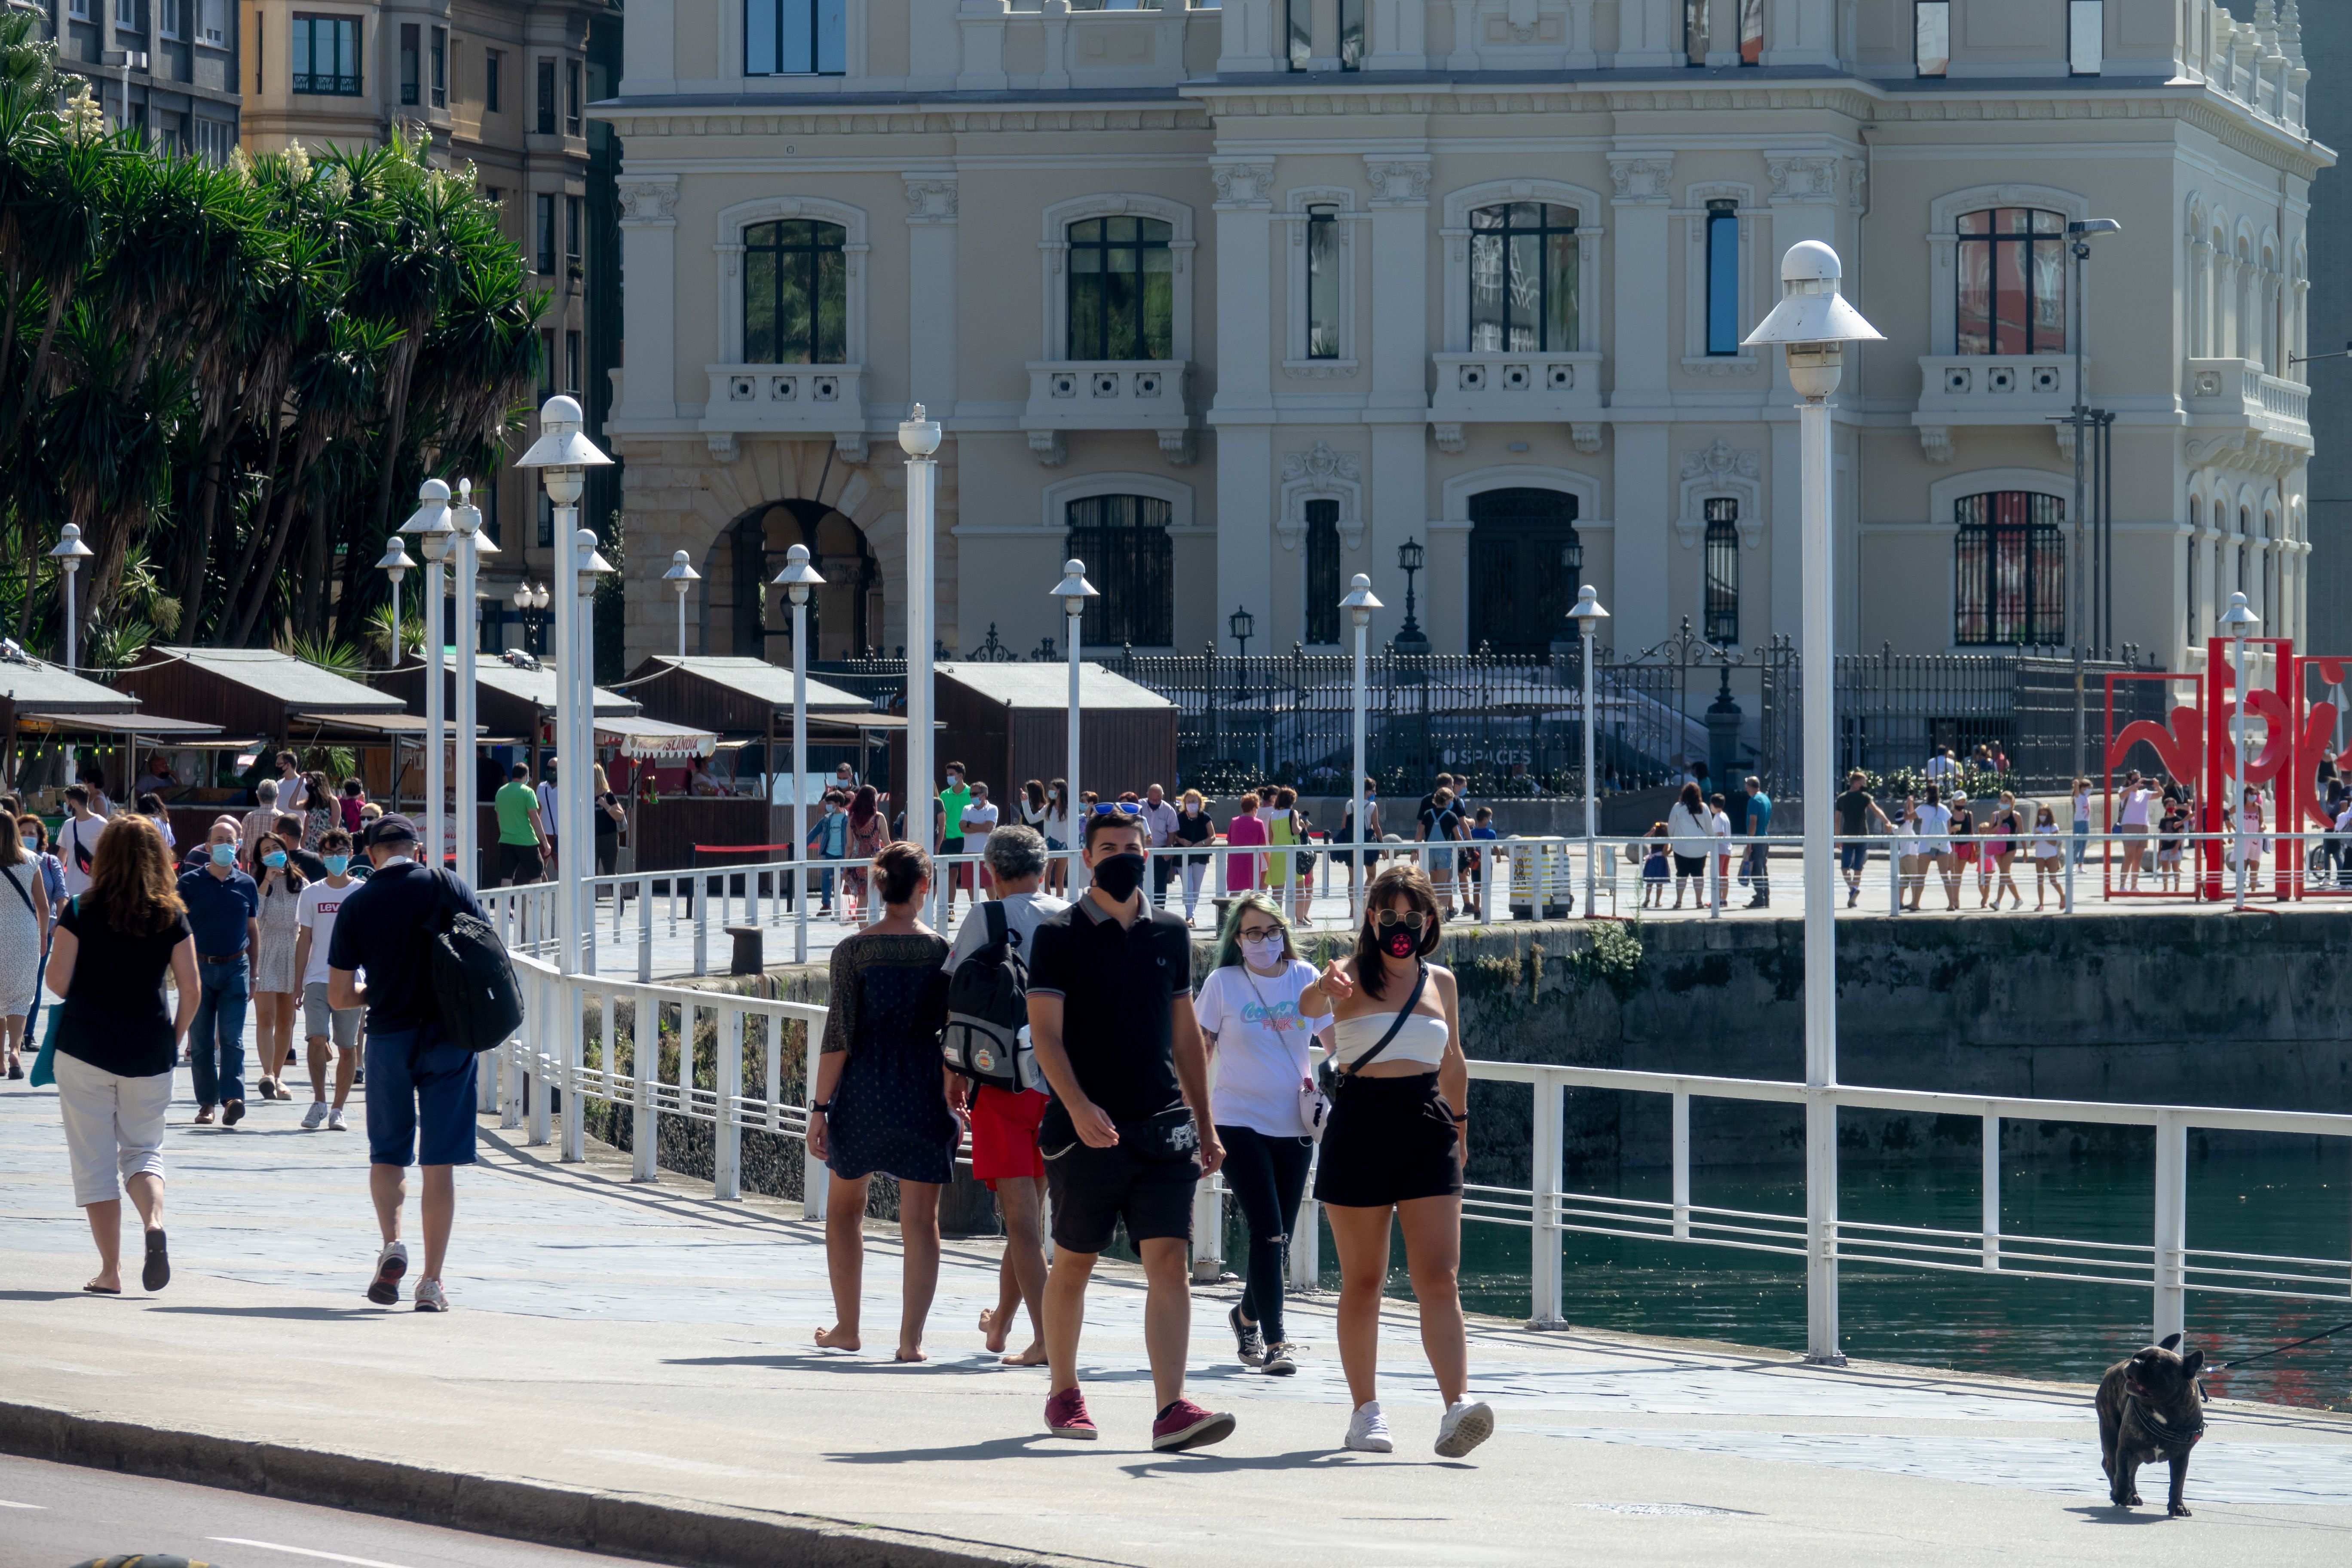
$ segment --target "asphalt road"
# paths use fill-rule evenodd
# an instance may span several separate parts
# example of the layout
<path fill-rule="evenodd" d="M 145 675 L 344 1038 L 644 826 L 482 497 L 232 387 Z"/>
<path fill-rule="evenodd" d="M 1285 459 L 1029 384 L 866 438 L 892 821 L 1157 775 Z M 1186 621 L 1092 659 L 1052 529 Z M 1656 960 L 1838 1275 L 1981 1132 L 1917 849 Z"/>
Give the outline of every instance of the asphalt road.
<path fill-rule="evenodd" d="M 629 1562 L 194 1485 L 0 1456 L 0 1568 L 67 1568 L 93 1559 L 137 1552 L 174 1553 L 220 1568 L 322 1568 L 334 1563 L 367 1568 L 583 1568 Z"/>

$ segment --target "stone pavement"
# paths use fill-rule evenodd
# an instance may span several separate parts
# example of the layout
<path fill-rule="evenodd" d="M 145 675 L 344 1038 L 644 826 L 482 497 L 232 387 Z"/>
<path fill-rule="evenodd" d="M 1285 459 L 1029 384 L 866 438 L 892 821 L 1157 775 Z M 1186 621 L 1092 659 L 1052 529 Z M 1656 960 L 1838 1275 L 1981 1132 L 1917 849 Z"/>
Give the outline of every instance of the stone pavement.
<path fill-rule="evenodd" d="M 1001 1367 L 981 1351 L 972 1320 L 995 1289 L 992 1247 L 950 1242 L 922 1366 L 891 1363 L 898 1249 L 887 1229 L 869 1231 L 866 1354 L 821 1353 L 808 1337 L 830 1314 L 819 1233 L 771 1203 L 717 1204 L 682 1180 L 634 1187 L 616 1154 L 571 1168 L 485 1131 L 483 1163 L 462 1176 L 447 1317 L 373 1310 L 360 1297 L 376 1240 L 364 1194 L 362 1135 L 297 1131 L 299 1106 L 259 1105 L 240 1131 L 191 1128 L 184 1096 L 167 1143 L 175 1281 L 161 1298 L 92 1299 L 78 1292 L 92 1264 L 85 1224 L 71 1205 L 52 1094 L 0 1088 L 0 1396 L 132 1422 L 722 1509 L 777 1510 L 957 1542 L 1120 1564 L 1535 1564 L 1576 1559 L 1791 1564 L 1979 1562 L 1990 1554 L 2092 1563 L 2342 1563 L 2352 1534 L 2352 1419 L 2275 1407 L 2218 1405 L 2190 1479 L 2193 1521 L 2105 1506 L 2087 1389 L 1957 1376 L 1884 1364 L 1821 1371 L 1740 1347 L 1475 1324 L 1473 1387 L 1498 1408 L 1498 1435 L 1465 1463 L 1430 1455 L 1438 1411 L 1407 1306 L 1392 1310 L 1383 1333 L 1383 1390 L 1401 1450 L 1384 1458 L 1339 1451 L 1348 1405 L 1331 1350 L 1328 1299 L 1297 1308 L 1302 1373 L 1273 1381 L 1234 1364 L 1222 1321 L 1230 1289 L 1195 1295 L 1192 1392 L 1242 1418 L 1232 1441 L 1191 1456 L 1152 1456 L 1138 1278 L 1110 1268 L 1093 1291 L 1084 1367 L 1101 1443 L 1061 1444 L 1039 1436 L 1045 1373 Z"/>

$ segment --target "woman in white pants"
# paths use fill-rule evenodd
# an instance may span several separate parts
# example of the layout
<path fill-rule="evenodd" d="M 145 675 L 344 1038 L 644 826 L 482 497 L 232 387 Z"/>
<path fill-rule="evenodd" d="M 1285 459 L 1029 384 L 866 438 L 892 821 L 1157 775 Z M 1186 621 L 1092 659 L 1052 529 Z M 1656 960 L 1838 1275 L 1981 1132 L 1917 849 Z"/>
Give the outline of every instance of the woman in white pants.
<path fill-rule="evenodd" d="M 93 1294 L 120 1294 L 121 1192 L 126 1185 L 144 1224 L 145 1258 L 141 1283 L 150 1292 L 162 1289 L 171 1278 L 163 1222 L 163 1169 L 161 1152 L 174 1063 L 201 997 L 193 938 L 161 834 L 150 820 L 133 815 L 110 826 L 97 843 L 89 889 L 59 911 L 47 978 L 49 989 L 62 997 L 54 1065 L 77 1204 L 85 1209 L 100 1255 L 100 1269 L 83 1288 Z M 168 969 L 178 997 L 176 1018 L 166 1017 L 162 983 Z"/>

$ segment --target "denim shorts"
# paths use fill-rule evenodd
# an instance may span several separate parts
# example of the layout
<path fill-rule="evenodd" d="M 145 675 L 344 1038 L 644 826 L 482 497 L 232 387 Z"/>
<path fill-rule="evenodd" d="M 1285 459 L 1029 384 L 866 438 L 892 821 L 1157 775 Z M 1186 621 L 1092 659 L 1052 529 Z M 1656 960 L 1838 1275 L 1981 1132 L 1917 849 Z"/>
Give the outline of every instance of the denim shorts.
<path fill-rule="evenodd" d="M 478 1056 L 444 1039 L 438 1025 L 427 1024 L 416 1028 L 370 1032 L 364 1049 L 366 1081 L 365 1115 L 371 1163 L 394 1166 L 471 1164 L 475 1160 Z"/>
<path fill-rule="evenodd" d="M 1842 868 L 1846 871 L 1858 873 L 1865 868 L 1867 862 L 1868 846 L 1864 844 L 1851 843 L 1840 847 L 1840 858 Z"/>

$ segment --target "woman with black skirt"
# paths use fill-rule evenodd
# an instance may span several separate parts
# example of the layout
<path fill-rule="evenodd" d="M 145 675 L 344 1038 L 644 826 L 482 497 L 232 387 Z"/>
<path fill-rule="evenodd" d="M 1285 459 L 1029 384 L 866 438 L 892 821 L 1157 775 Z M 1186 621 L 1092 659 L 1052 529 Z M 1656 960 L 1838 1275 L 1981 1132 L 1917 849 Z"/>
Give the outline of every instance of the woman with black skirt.
<path fill-rule="evenodd" d="M 1447 968 L 1426 962 L 1440 942 L 1441 918 L 1433 888 L 1420 866 L 1403 861 L 1373 878 L 1354 953 L 1344 964 L 1345 982 L 1323 986 L 1333 1001 L 1332 1047 L 1339 1084 L 1320 1152 L 1315 1191 L 1332 1230 L 1343 1280 L 1337 1321 L 1339 1351 L 1354 1408 L 1344 1442 L 1349 1449 L 1388 1453 L 1393 1445 L 1377 1398 L 1376 1366 L 1381 1295 L 1388 1273 L 1391 1217 L 1401 1226 L 1426 1352 L 1445 1405 L 1435 1448 L 1440 1457 L 1462 1458 L 1492 1434 L 1492 1410 L 1467 1398 L 1467 1347 L 1458 1288 L 1468 1071 L 1462 1044 L 1455 979 Z"/>

